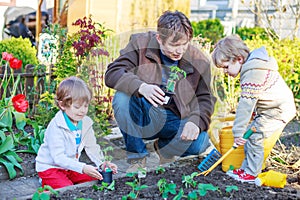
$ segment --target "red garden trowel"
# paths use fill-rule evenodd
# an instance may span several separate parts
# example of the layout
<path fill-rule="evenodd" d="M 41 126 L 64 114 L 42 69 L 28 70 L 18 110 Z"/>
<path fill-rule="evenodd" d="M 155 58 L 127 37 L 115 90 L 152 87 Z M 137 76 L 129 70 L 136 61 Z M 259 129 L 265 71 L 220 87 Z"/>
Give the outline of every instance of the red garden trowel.
<path fill-rule="evenodd" d="M 234 143 L 232 147 L 221 157 L 220 156 L 221 154 L 216 150 L 215 149 L 202 161 L 198 167 L 202 172 L 197 175 L 197 176 L 202 175 L 206 176 L 207 175 L 217 166 L 233 151 L 238 147 L 238 145 Z M 248 130 L 247 130 L 243 136 L 243 139 L 247 139 L 256 131 L 255 127 L 253 127 Z"/>

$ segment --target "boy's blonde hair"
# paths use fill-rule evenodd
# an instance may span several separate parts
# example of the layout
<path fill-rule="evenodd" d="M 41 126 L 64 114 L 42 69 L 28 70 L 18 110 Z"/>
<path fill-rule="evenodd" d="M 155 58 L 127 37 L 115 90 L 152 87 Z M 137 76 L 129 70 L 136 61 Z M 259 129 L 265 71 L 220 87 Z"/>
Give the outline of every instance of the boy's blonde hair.
<path fill-rule="evenodd" d="M 231 35 L 224 38 L 217 42 L 212 53 L 212 59 L 213 63 L 219 68 L 222 68 L 222 63 L 225 62 L 232 60 L 234 62 L 240 57 L 242 57 L 245 63 L 249 55 L 250 51 L 250 50 L 242 39 L 237 35 Z"/>
<path fill-rule="evenodd" d="M 69 107 L 71 106 L 73 102 L 79 101 L 81 103 L 90 103 L 90 102 L 92 98 L 92 92 L 87 85 L 83 80 L 77 77 L 73 76 L 70 77 L 65 79 L 59 84 L 59 85 L 56 91 L 56 95 L 55 100 L 57 106 L 61 109 L 60 105 L 65 107 Z"/>

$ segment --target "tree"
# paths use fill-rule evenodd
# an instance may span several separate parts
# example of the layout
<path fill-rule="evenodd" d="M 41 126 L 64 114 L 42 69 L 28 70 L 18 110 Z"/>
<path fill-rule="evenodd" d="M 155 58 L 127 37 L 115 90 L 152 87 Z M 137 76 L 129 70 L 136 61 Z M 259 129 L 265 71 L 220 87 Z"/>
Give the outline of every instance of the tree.
<path fill-rule="evenodd" d="M 278 38 L 281 39 L 283 32 L 284 25 L 286 24 L 287 20 L 289 20 L 288 24 L 293 27 L 289 35 L 292 35 L 292 39 L 296 38 L 299 31 L 300 21 L 300 0 L 240 0 L 244 5 L 249 7 L 249 8 L 255 15 L 255 25 L 261 26 L 265 28 L 267 33 L 274 38 Z"/>

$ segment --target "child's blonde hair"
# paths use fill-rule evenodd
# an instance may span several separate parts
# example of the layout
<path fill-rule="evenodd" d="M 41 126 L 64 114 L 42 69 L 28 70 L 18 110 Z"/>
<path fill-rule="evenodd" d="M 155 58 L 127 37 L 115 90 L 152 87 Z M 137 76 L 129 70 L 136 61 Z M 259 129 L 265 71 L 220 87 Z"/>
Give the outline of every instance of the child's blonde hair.
<path fill-rule="evenodd" d="M 250 51 L 250 50 L 242 39 L 237 35 L 231 35 L 224 38 L 217 42 L 212 53 L 212 60 L 216 67 L 221 68 L 222 68 L 222 63 L 225 62 L 232 60 L 234 62 L 239 58 L 237 57 L 242 57 L 245 63 L 249 55 Z"/>
<path fill-rule="evenodd" d="M 81 103 L 85 102 L 89 104 L 92 98 L 92 92 L 87 85 L 83 80 L 77 77 L 73 76 L 70 77 L 65 79 L 64 79 L 59 85 L 56 91 L 56 95 L 55 102 L 56 100 L 56 105 L 61 109 L 60 105 L 65 107 L 69 107 L 71 106 L 73 102 L 79 101 Z"/>

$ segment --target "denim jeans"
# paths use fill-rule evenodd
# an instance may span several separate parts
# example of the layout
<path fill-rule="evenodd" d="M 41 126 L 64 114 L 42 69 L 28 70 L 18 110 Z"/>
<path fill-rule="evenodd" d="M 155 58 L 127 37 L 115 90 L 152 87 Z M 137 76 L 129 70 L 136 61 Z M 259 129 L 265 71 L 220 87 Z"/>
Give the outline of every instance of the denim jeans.
<path fill-rule="evenodd" d="M 163 157 L 170 158 L 173 156 L 178 156 L 197 155 L 205 151 L 210 144 L 207 132 L 201 132 L 196 140 L 190 141 L 181 140 L 180 137 L 184 126 L 187 121 L 187 118 L 181 119 L 169 109 L 166 109 L 161 106 L 155 107 L 151 104 L 143 97 L 130 96 L 123 92 L 117 91 L 114 97 L 113 102 L 114 116 L 121 131 L 125 142 L 128 160 L 142 158 L 149 155 L 144 142 L 143 139 L 150 140 L 158 138 L 158 143 L 160 151 Z"/>

